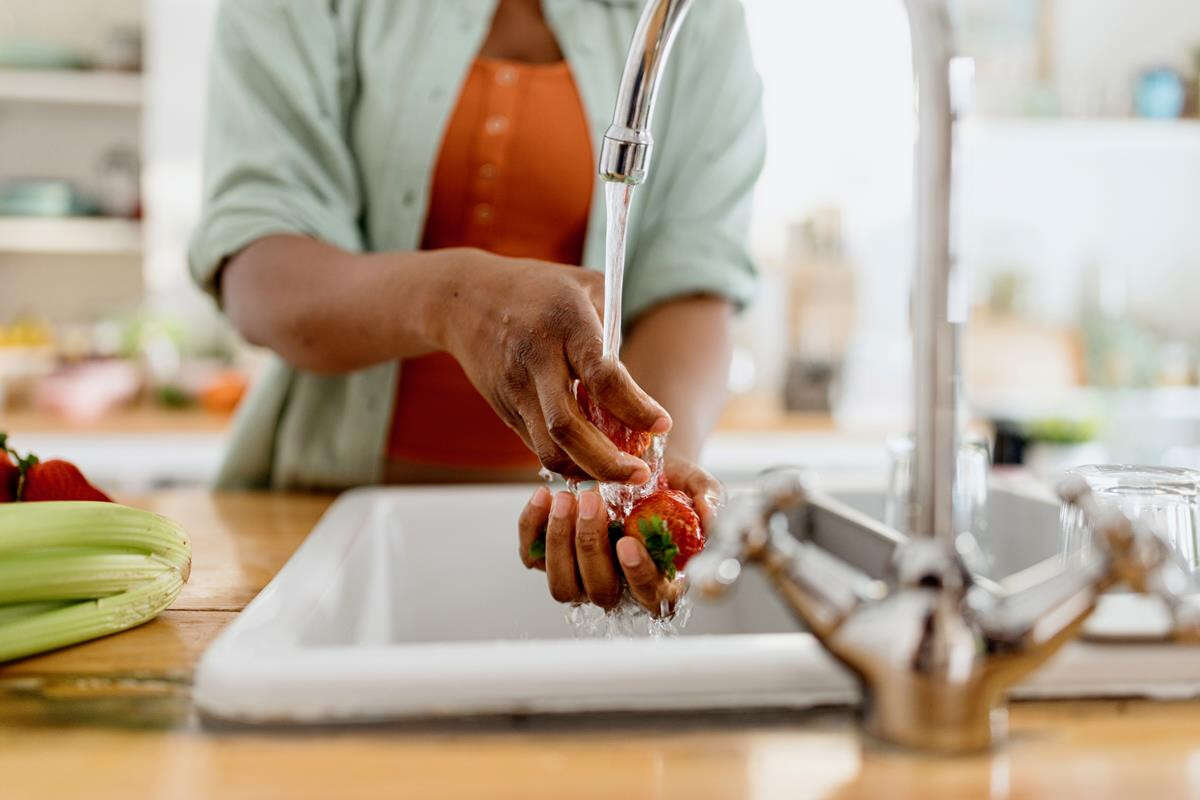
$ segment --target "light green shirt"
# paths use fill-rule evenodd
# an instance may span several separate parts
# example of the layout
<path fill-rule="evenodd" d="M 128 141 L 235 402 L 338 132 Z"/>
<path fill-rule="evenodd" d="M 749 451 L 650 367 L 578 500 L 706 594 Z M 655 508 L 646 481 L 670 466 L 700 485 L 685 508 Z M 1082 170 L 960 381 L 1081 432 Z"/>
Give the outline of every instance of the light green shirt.
<path fill-rule="evenodd" d="M 305 234 L 351 251 L 414 250 L 421 240 L 435 159 L 461 84 L 488 31 L 497 0 L 223 0 L 218 17 L 210 88 L 203 215 L 189 253 L 194 280 L 213 295 L 223 260 L 262 236 L 281 233 Z M 649 179 L 634 195 L 623 303 L 626 322 L 669 298 L 702 292 L 723 295 L 741 306 L 752 296 L 755 272 L 745 244 L 752 191 L 764 156 L 760 82 L 751 58 L 741 5 L 737 0 L 699 0 L 685 21 L 663 80 L 654 126 L 655 150 Z M 393 361 L 339 377 L 309 373 L 274 359 L 241 407 L 218 483 L 226 487 L 341 488 L 380 481 L 398 368 Z M 612 116 L 619 77 L 642 3 L 633 0 L 543 0 L 545 15 L 568 61 L 585 109 L 595 153 Z M 603 270 L 605 225 L 602 181 L 596 180 L 582 266 Z"/>

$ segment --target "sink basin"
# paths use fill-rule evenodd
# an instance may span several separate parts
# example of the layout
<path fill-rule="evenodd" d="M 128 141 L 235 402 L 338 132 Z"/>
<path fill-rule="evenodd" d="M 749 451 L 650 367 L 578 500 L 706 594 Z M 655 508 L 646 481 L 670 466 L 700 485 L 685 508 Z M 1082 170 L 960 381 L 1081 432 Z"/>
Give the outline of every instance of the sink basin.
<path fill-rule="evenodd" d="M 205 653 L 197 669 L 194 697 L 202 713 L 213 718 L 252 723 L 373 721 L 408 717 L 500 713 L 795 707 L 856 702 L 858 693 L 854 680 L 802 629 L 756 570 L 748 570 L 727 600 L 715 605 L 698 604 L 681 636 L 669 638 L 575 639 L 561 606 L 550 600 L 543 573 L 525 570 L 516 556 L 515 520 L 531 489 L 527 486 L 478 488 L 373 488 L 350 491 L 339 498 L 279 574 Z M 1200 694 L 1200 649 L 1154 643 L 1073 642 L 1018 690 L 1017 695 L 1047 697 L 1130 695 L 1180 697 Z M 991 513 L 1006 522 L 992 562 L 1007 584 L 1046 567 L 1057 546 L 1057 507 L 1052 503 L 1004 492 L 994 492 Z M 847 533 L 819 543 L 869 574 L 882 576 L 892 546 L 885 540 Z M 875 517 L 883 509 L 880 492 L 852 490 L 833 494 L 844 503 Z"/>

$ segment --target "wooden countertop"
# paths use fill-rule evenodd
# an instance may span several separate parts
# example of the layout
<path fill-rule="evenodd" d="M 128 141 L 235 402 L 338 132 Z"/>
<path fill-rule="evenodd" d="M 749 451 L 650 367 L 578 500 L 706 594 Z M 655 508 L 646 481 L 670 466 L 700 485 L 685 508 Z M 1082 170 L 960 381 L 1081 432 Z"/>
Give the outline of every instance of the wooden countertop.
<path fill-rule="evenodd" d="M 1017 703 L 1011 711 L 1012 740 L 989 755 L 941 759 L 901 752 L 860 737 L 849 711 L 693 716 L 653 720 L 549 718 L 310 731 L 212 729 L 197 722 L 189 698 L 190 672 L 201 651 L 280 567 L 331 501 L 328 497 L 170 492 L 126 500 L 170 516 L 184 525 L 194 538 L 194 571 L 176 605 L 156 621 L 125 633 L 0 668 L 0 798 L 335 798 L 393 796 L 423 798 L 771 798 L 1200 797 L 1200 702 L 1156 703 L 1142 701 Z"/>

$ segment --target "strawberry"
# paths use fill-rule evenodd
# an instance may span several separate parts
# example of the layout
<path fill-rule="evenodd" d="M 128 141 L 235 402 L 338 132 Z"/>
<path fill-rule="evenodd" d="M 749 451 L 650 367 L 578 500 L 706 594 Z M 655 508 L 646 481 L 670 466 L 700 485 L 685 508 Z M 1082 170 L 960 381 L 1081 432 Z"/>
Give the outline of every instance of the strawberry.
<path fill-rule="evenodd" d="M 674 578 L 677 570 L 682 570 L 691 557 L 703 549 L 705 542 L 698 516 L 689 497 L 681 491 L 664 488 L 660 488 L 635 504 L 624 520 L 624 534 L 638 538 L 644 545 L 660 571 L 670 579 Z"/>
<path fill-rule="evenodd" d="M 621 451 L 641 457 L 652 443 L 653 434 L 647 431 L 635 431 L 616 418 L 605 408 L 591 398 L 581 381 L 577 386 L 577 401 L 586 418 L 612 441 Z"/>
<path fill-rule="evenodd" d="M 11 459 L 6 446 L 6 434 L 0 432 L 0 502 L 11 502 L 16 500 L 17 494 L 17 488 L 20 476 L 20 469 Z"/>
<path fill-rule="evenodd" d="M 25 471 L 20 494 L 20 499 L 27 502 L 69 500 L 86 500 L 112 502 L 111 498 L 90 484 L 76 466 L 64 460 L 57 459 L 41 462 L 34 456 L 30 455 L 21 461 Z"/>

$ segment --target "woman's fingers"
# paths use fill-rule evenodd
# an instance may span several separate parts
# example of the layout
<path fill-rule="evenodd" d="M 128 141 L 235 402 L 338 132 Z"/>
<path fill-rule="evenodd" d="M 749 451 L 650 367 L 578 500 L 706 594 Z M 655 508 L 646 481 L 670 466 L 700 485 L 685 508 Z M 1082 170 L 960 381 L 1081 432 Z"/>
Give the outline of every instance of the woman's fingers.
<path fill-rule="evenodd" d="M 619 420 L 634 430 L 665 434 L 671 429 L 670 415 L 638 385 L 619 360 L 603 357 L 598 331 L 581 331 L 567 341 L 567 356 L 575 373 L 583 383 L 591 396 Z"/>
<path fill-rule="evenodd" d="M 608 532 L 608 516 L 600 495 L 594 491 L 585 491 L 580 494 L 578 501 L 578 512 L 575 530 L 575 547 L 583 588 L 591 602 L 605 609 L 615 607 L 620 597 L 620 584 L 612 558 Z"/>
<path fill-rule="evenodd" d="M 545 535 L 551 507 L 552 497 L 550 491 L 545 487 L 539 487 L 523 510 L 518 521 L 519 543 L 519 553 L 522 561 L 527 568 L 545 570 L 545 552 L 546 544 Z"/>
<path fill-rule="evenodd" d="M 536 398 L 530 398 L 520 416 L 526 432 L 527 443 L 545 468 L 567 478 L 590 480 L 590 475 L 577 465 L 573 460 L 552 438 L 546 427 L 544 419 Z"/>
<path fill-rule="evenodd" d="M 664 465 L 664 474 L 669 485 L 684 492 L 691 498 L 702 523 L 702 529 L 707 531 L 714 515 L 724 503 L 725 493 L 723 485 L 707 471 L 690 461 L 682 459 L 668 458 Z"/>
<path fill-rule="evenodd" d="M 654 616 L 659 616 L 664 613 L 663 602 L 667 605 L 666 612 L 673 610 L 675 598 L 673 585 L 658 570 L 642 543 L 633 537 L 626 536 L 618 541 L 616 547 L 618 558 L 632 594 L 639 604 Z"/>
<path fill-rule="evenodd" d="M 570 380 L 563 364 L 558 369 L 550 368 L 540 373 L 535 379 L 546 429 L 554 443 L 563 450 L 570 459 L 592 477 L 600 480 L 641 484 L 650 479 L 650 471 L 645 462 L 636 457 L 618 450 L 615 445 L 584 417 L 570 389 Z"/>
<path fill-rule="evenodd" d="M 576 502 L 572 493 L 563 491 L 556 494 L 552 502 L 546 530 L 546 566 L 550 595 L 559 602 L 576 602 L 583 599 L 576 566 L 574 519 Z"/>

